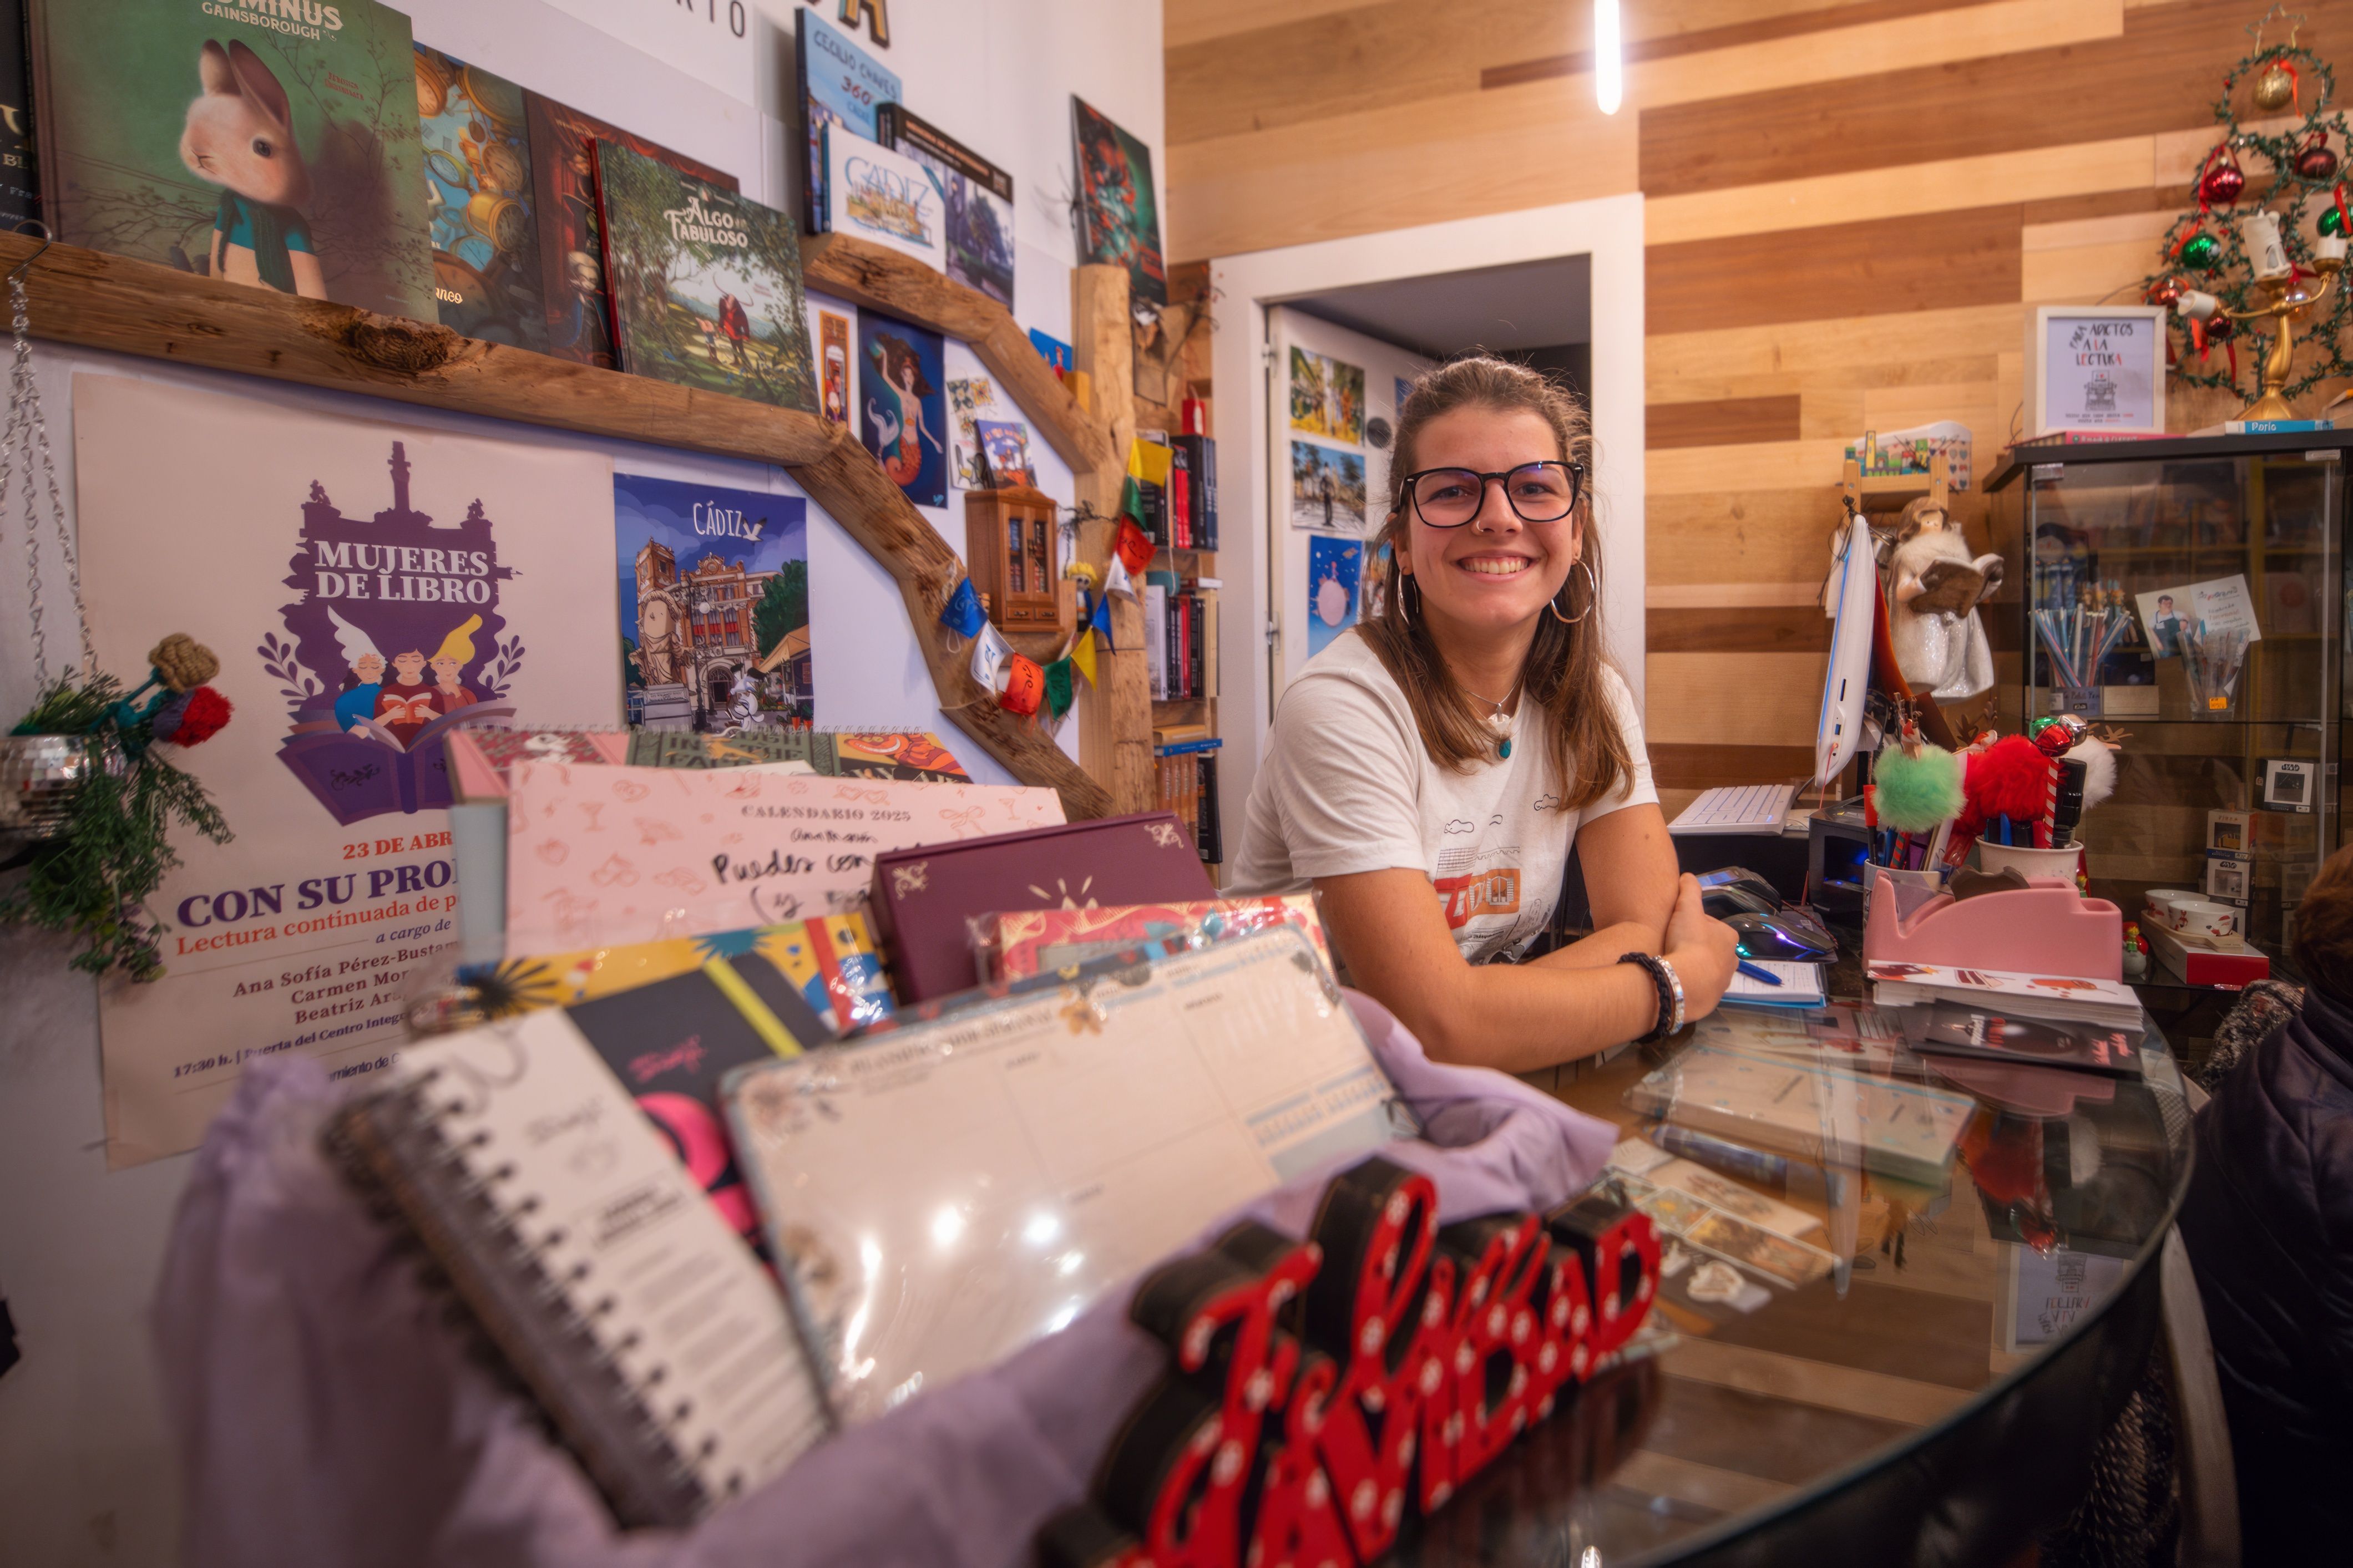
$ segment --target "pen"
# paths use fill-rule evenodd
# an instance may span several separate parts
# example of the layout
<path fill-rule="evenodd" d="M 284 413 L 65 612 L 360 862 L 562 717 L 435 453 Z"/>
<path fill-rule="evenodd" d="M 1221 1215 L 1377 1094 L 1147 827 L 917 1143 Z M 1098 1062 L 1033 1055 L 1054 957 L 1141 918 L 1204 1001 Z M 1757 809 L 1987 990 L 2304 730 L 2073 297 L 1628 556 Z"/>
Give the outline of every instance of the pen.
<path fill-rule="evenodd" d="M 1760 983 L 1778 987 L 1784 984 L 1780 977 L 1753 963 L 1741 960 L 1736 966 L 1738 973 Z"/>

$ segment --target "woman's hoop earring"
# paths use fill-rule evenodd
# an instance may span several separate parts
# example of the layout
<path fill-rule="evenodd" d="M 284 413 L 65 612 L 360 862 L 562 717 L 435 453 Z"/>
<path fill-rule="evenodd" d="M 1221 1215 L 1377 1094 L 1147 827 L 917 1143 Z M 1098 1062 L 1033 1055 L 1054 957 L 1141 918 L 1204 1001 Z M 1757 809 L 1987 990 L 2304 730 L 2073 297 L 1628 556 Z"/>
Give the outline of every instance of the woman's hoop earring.
<path fill-rule="evenodd" d="M 1587 573 L 1590 590 L 1588 609 L 1575 617 L 1565 616 L 1560 612 L 1557 596 L 1547 602 L 1552 616 L 1564 625 L 1573 626 L 1580 623 L 1590 616 L 1599 600 L 1599 589 L 1598 577 L 1588 563 L 1580 556 L 1574 565 L 1583 567 Z M 1568 584 L 1565 580 L 1563 593 L 1567 591 Z"/>

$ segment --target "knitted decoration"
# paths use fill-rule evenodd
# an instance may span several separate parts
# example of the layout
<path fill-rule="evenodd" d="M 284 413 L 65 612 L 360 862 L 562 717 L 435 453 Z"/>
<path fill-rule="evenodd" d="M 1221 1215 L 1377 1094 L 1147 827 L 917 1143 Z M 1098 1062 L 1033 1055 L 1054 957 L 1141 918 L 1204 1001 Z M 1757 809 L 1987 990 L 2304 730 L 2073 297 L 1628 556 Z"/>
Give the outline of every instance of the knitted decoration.
<path fill-rule="evenodd" d="M 220 669 L 219 660 L 212 652 L 185 634 L 169 634 L 150 652 L 149 660 L 156 679 L 175 693 L 188 693 L 212 679 Z"/>
<path fill-rule="evenodd" d="M 191 691 L 170 696 L 156 709 L 152 720 L 153 740 L 185 747 L 199 744 L 225 726 L 233 713 L 233 705 L 209 686 L 200 686 Z"/>
<path fill-rule="evenodd" d="M 1933 833 L 1942 823 L 1959 815 L 1965 805 L 1962 760 L 1957 756 L 1933 745 L 1922 744 L 1914 755 L 1899 743 L 1881 750 L 1874 770 L 1876 816 L 1883 826 L 1907 833 Z"/>
<path fill-rule="evenodd" d="M 2042 817 L 2049 801 L 2051 761 L 2025 736 L 2008 736 L 1968 762 L 1965 781 L 1966 797 L 1979 821 L 1999 817 L 2031 819 Z"/>

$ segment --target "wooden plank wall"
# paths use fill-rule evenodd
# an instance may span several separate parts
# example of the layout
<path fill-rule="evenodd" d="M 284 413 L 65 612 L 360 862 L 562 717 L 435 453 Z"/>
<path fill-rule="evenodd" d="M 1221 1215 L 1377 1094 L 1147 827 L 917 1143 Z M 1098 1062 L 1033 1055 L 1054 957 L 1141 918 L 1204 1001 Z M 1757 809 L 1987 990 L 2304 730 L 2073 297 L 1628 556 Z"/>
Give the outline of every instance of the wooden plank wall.
<path fill-rule="evenodd" d="M 1843 444 L 1863 433 L 1953 417 L 1972 428 L 1978 473 L 1989 471 L 2018 417 L 2024 305 L 2128 299 L 2213 139 L 2211 106 L 2264 5 L 2256 0 L 1626 0 L 1627 103 L 1614 118 L 1593 108 L 1587 0 L 1492 0 L 1469 7 L 1409 0 L 1166 0 L 1169 249 L 1181 261 L 1640 190 L 1647 195 L 1648 726 L 1655 772 L 1672 811 L 1696 788 L 1805 771 L 1828 629 L 1815 605 Z M 2311 0 L 2301 39 L 2353 72 L 2353 0 Z M 2177 429 L 2224 417 L 2228 403 L 2175 395 Z M 1972 494 L 1965 510 L 1982 531 L 1985 502 Z"/>

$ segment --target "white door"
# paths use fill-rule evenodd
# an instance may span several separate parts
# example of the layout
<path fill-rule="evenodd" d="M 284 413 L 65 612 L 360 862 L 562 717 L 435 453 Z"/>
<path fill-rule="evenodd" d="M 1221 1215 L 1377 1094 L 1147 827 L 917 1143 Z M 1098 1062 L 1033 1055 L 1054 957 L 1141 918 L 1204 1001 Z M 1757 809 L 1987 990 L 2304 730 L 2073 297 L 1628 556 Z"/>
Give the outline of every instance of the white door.
<path fill-rule="evenodd" d="M 1394 435 L 1402 391 L 1434 361 L 1287 307 L 1268 310 L 1268 622 L 1276 631 L 1270 649 L 1271 689 L 1276 699 L 1308 660 L 1356 623 L 1361 612 L 1372 542 L 1388 510 Z"/>

